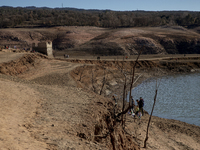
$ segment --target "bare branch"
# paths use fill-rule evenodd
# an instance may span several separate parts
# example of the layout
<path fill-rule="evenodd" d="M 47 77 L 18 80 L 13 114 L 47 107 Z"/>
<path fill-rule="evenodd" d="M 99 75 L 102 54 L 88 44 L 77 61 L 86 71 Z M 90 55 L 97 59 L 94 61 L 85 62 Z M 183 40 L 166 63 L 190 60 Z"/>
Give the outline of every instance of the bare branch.
<path fill-rule="evenodd" d="M 94 92 L 96 92 L 96 89 L 94 85 L 94 74 L 92 69 L 92 87 Z"/>
<path fill-rule="evenodd" d="M 133 84 L 134 85 L 142 75 L 143 74 L 140 74 Z"/>
<path fill-rule="evenodd" d="M 125 108 L 125 104 L 126 90 L 126 83 L 127 77 L 125 75 L 125 79 L 123 93 L 123 99 L 122 112 L 123 112 Z M 125 124 L 124 115 L 122 115 L 122 126 L 125 127 Z"/>
<path fill-rule="evenodd" d="M 142 51 L 142 49 L 141 49 L 139 54 L 136 60 L 135 61 L 134 66 L 133 64 L 133 68 L 132 72 L 133 70 L 132 75 L 132 79 L 130 88 L 129 99 L 129 105 L 130 107 L 131 100 L 131 96 L 133 84 L 134 80 L 135 72 L 135 68 L 137 63 Z"/>
<path fill-rule="evenodd" d="M 120 117 L 121 115 L 125 114 L 129 111 L 130 107 L 131 109 L 133 105 L 130 105 L 129 107 L 120 113 L 116 115 L 116 117 Z"/>
<path fill-rule="evenodd" d="M 151 119 L 153 112 L 156 101 L 158 88 L 157 81 L 156 82 L 156 88 L 155 92 L 154 101 L 151 113 L 149 119 L 147 127 L 146 136 L 145 140 L 144 141 L 144 148 L 146 148 L 146 143 L 148 139 L 148 132 Z"/>
<path fill-rule="evenodd" d="M 105 66 L 104 68 L 104 75 L 103 79 L 102 83 L 103 81 L 102 86 L 100 92 L 100 96 L 102 94 L 103 88 L 105 84 L 106 80 L 105 75 Z"/>

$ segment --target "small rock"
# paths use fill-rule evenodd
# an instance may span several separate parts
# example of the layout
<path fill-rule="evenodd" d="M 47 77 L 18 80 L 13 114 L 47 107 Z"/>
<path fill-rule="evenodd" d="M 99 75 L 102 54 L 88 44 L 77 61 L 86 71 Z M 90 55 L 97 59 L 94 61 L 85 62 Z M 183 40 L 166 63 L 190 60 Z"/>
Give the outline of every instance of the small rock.
<path fill-rule="evenodd" d="M 112 93 L 110 90 L 106 90 L 105 93 L 106 91 L 106 95 L 108 95 Z"/>
<path fill-rule="evenodd" d="M 118 84 L 116 81 L 110 81 L 110 85 L 114 86 Z"/>
<path fill-rule="evenodd" d="M 83 124 L 82 125 L 83 127 L 87 127 L 87 125 Z"/>

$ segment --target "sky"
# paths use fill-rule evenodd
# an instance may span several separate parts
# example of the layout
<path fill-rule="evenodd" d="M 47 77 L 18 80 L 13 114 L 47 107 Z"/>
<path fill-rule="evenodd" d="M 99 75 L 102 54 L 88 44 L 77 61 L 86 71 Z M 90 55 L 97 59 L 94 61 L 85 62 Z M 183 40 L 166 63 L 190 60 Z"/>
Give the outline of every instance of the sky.
<path fill-rule="evenodd" d="M 0 0 L 0 6 L 6 6 L 19 7 L 17 6 L 24 7 L 28 6 L 45 7 L 55 8 L 58 7 L 68 7 L 84 9 L 94 9 L 105 10 L 107 9 L 117 11 L 132 11 L 136 10 L 155 11 L 166 11 L 164 10 L 170 11 L 174 11 L 172 10 L 178 11 L 180 10 L 185 11 L 185 10 L 192 11 L 200 11 L 200 0 Z"/>

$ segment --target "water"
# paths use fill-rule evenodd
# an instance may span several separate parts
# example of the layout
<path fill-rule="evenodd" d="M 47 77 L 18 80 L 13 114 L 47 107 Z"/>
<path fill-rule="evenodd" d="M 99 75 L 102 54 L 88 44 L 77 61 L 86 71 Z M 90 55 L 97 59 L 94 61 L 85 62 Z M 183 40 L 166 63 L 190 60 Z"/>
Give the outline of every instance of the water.
<path fill-rule="evenodd" d="M 169 119 L 173 119 L 178 120 L 192 124 L 194 124 L 200 126 L 200 73 L 196 73 L 194 74 L 180 75 L 170 76 L 164 77 L 157 79 L 157 83 L 161 83 L 158 89 L 158 92 L 156 104 L 154 110 L 153 115 L 156 116 Z M 149 79 L 138 86 L 132 90 L 132 94 L 134 99 L 139 99 L 139 97 L 143 97 L 145 104 L 144 109 L 150 114 L 153 105 L 154 95 L 155 95 L 156 79 Z"/>

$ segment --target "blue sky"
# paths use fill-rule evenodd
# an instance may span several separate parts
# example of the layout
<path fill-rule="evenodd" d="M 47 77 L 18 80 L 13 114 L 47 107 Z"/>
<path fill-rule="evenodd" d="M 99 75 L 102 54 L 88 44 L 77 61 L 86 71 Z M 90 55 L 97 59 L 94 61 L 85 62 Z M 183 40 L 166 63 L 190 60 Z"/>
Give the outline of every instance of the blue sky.
<path fill-rule="evenodd" d="M 196 11 L 200 11 L 200 0 L 0 0 L 0 6 L 11 6 L 15 7 L 19 6 L 24 7 L 28 6 L 45 7 L 49 7 L 53 8 L 58 7 L 62 7 L 62 3 L 64 8 L 65 7 L 69 7 L 85 9 L 97 9 L 104 10 L 106 9 L 123 11 L 128 10 L 128 11 L 137 10 L 155 11 L 172 10 L 183 10 Z"/>

